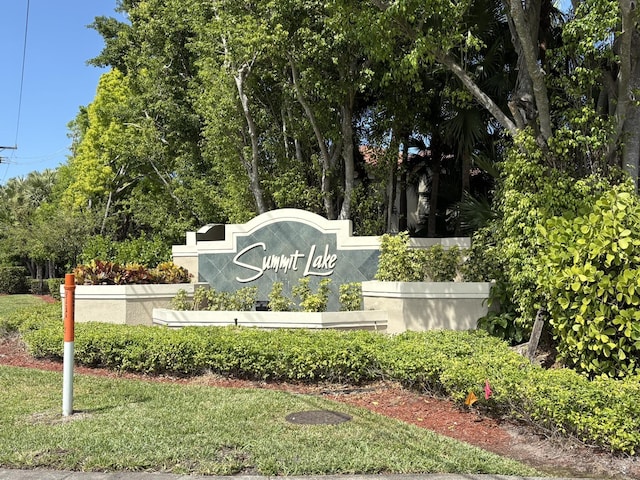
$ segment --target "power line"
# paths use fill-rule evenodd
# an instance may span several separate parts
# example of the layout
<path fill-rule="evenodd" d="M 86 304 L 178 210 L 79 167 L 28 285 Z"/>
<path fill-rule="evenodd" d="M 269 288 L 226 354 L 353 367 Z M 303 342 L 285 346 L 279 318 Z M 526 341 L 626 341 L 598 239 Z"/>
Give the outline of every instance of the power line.
<path fill-rule="evenodd" d="M 27 44 L 28 32 L 29 20 L 30 4 L 30 0 L 27 0 L 27 5 L 25 23 L 23 46 L 22 59 L 21 74 L 19 95 L 18 104 L 18 113 L 16 127 L 16 132 L 14 145 L 18 146 L 17 145 L 20 123 L 24 82 L 24 77 L 26 60 Z"/>
<path fill-rule="evenodd" d="M 27 4 L 25 22 L 23 42 L 22 60 L 20 80 L 20 84 L 18 102 L 18 108 L 16 124 L 16 131 L 15 135 L 14 146 L 0 146 L 0 151 L 9 149 L 10 150 L 17 150 L 17 144 L 19 134 L 22 103 L 26 57 L 30 7 L 30 0 L 27 0 Z M 7 163 L 7 159 L 1 156 L 0 157 L 0 163 Z M 8 163 L 2 180 L 3 182 L 8 172 Z"/>
<path fill-rule="evenodd" d="M 5 150 L 5 149 L 16 150 L 17 148 L 17 146 L 0 146 L 0 151 Z M 6 162 L 6 158 L 1 156 L 0 157 L 0 163 Z"/>

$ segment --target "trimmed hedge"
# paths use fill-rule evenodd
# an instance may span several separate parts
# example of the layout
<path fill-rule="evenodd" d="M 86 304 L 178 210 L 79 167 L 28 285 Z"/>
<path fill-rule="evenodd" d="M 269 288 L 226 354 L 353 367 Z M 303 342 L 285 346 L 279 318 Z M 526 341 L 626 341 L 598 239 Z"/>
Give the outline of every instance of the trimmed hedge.
<path fill-rule="evenodd" d="M 260 330 L 231 327 L 197 327 L 173 330 L 156 327 L 81 323 L 76 326 L 75 359 L 80 364 L 156 374 L 192 375 L 209 371 L 240 378 L 304 382 L 324 381 L 358 383 L 391 378 L 411 387 L 445 395 L 461 403 L 470 392 L 476 392 L 479 408 L 529 421 L 541 428 L 566 435 L 619 452 L 634 454 L 640 445 L 640 377 L 631 377 L 620 380 L 605 378 L 590 380 L 569 369 L 545 370 L 530 364 L 501 341 L 483 332 L 436 331 L 432 332 L 408 332 L 393 337 L 365 331 Z M 47 305 L 11 315 L 0 324 L 0 330 L 19 329 L 31 355 L 39 357 L 61 358 L 63 346 L 60 306 Z M 487 400 L 484 395 L 484 383 L 488 381 L 493 393 Z"/>
<path fill-rule="evenodd" d="M 0 294 L 24 294 L 29 292 L 30 285 L 28 279 L 28 273 L 24 267 L 2 266 L 0 269 Z"/>

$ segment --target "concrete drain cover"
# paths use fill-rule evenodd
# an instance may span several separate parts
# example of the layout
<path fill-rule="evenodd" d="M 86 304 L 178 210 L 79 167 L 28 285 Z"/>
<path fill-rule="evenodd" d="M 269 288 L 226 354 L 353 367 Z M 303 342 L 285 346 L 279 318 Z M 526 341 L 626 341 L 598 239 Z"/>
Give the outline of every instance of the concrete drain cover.
<path fill-rule="evenodd" d="M 288 422 L 296 424 L 339 424 L 351 420 L 351 416 L 343 413 L 326 410 L 317 410 L 315 411 L 304 411 L 290 414 L 285 417 Z"/>

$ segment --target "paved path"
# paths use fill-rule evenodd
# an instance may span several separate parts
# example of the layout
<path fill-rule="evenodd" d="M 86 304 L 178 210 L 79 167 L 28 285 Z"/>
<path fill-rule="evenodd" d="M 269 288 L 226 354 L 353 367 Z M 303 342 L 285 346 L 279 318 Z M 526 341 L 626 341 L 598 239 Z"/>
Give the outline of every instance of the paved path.
<path fill-rule="evenodd" d="M 0 469 L 0 480 L 266 480 L 270 478 L 282 480 L 549 480 L 549 477 L 529 477 L 494 475 L 468 475 L 446 474 L 394 475 L 343 475 L 309 476 L 272 477 L 256 476 L 209 476 L 181 475 L 157 473 L 125 472 L 103 473 L 70 472 L 42 470 L 18 470 Z M 556 478 L 554 480 L 581 480 L 579 479 Z"/>

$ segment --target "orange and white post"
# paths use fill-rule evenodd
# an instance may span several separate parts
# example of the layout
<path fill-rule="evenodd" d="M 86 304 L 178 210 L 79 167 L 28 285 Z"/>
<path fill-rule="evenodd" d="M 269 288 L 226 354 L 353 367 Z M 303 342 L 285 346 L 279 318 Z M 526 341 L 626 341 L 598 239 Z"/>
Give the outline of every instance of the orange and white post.
<path fill-rule="evenodd" d="M 75 315 L 75 276 L 72 274 L 66 274 L 64 288 L 65 292 L 64 339 L 63 368 L 63 416 L 70 416 L 73 412 L 73 386 L 74 364 L 74 339 L 75 335 L 74 331 Z"/>

